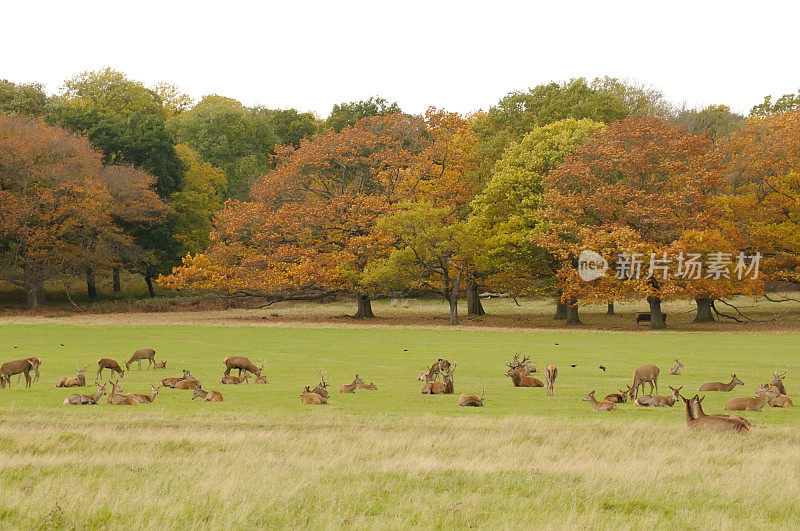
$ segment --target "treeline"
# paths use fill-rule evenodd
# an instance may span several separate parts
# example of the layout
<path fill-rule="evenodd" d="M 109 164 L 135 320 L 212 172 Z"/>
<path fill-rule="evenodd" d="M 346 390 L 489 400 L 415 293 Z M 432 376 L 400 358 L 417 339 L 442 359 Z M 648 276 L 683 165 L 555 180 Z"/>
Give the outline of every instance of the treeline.
<path fill-rule="evenodd" d="M 645 298 L 651 303 L 652 327 L 662 327 L 660 302 L 678 297 L 697 300 L 699 320 L 709 320 L 715 302 L 740 293 L 763 294 L 765 280 L 797 281 L 798 157 L 800 153 L 800 94 L 765 99 L 745 118 L 722 104 L 701 109 L 676 109 L 658 91 L 608 78 L 551 83 L 507 95 L 485 113 L 464 116 L 435 108 L 417 117 L 380 98 L 338 105 L 325 121 L 294 110 L 253 109 L 222 96 L 207 96 L 195 104 L 169 84 L 147 88 L 111 70 L 83 74 L 66 82 L 61 94 L 48 98 L 37 85 L 1 85 L 0 112 L 5 113 L 0 138 L 1 201 L 24 203 L 20 216 L 3 219 L 3 278 L 26 288 L 31 306 L 48 277 L 86 275 L 90 297 L 93 276 L 129 269 L 170 288 L 217 291 L 285 300 L 352 294 L 358 301 L 357 317 L 372 317 L 370 301 L 374 296 L 435 293 L 449 301 L 452 324 L 458 323 L 458 300 L 466 294 L 468 314 L 482 314 L 479 290 L 501 291 L 516 295 L 554 293 L 560 303 L 555 316 L 577 324 L 579 304 Z M 609 259 L 609 273 L 591 282 L 580 278 L 578 257 L 588 248 Z M 714 274 L 686 275 L 684 258 L 714 256 Z M 50 232 L 50 219 L 65 205 L 81 205 L 79 218 L 72 211 L 57 214 L 67 227 Z M 624 264 L 627 256 L 643 257 L 641 278 Z M 78 163 L 69 144 L 80 144 L 86 160 Z M 47 173 L 35 169 L 45 159 L 59 167 Z M 655 275 L 650 258 L 661 259 Z M 36 226 L 52 240 L 33 234 Z M 750 276 L 737 278 L 745 265 Z"/>

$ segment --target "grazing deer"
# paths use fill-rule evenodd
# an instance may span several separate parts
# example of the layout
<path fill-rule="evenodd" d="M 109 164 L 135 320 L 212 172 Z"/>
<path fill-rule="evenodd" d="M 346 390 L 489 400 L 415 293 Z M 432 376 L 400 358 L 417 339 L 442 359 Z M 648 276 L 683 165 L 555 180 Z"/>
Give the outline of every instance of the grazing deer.
<path fill-rule="evenodd" d="M 620 390 L 618 394 L 610 394 L 605 397 L 604 400 L 605 401 L 616 403 L 622 403 L 626 402 L 630 392 L 631 388 L 630 386 L 626 386 L 628 390 L 624 391 Z"/>
<path fill-rule="evenodd" d="M 430 381 L 425 384 L 421 391 L 421 394 L 454 394 L 454 380 L 453 375 L 456 365 L 452 367 L 449 367 L 443 370 L 443 382 Z"/>
<path fill-rule="evenodd" d="M 774 377 L 770 384 L 776 387 L 781 395 L 787 395 L 786 389 L 785 389 L 783 381 L 789 370 L 789 368 L 787 364 L 786 371 L 780 374 L 778 372 L 778 368 L 774 369 L 773 375 Z"/>
<path fill-rule="evenodd" d="M 107 398 L 107 403 L 111 405 L 139 405 L 139 400 L 135 396 L 128 394 L 122 394 L 121 389 L 117 384 L 117 382 L 113 382 L 109 381 L 112 386 L 112 390 L 111 394 Z"/>
<path fill-rule="evenodd" d="M 479 396 L 472 394 L 461 394 L 458 402 L 458 406 L 465 407 L 483 407 L 483 403 L 485 399 L 483 395 Z"/>
<path fill-rule="evenodd" d="M 252 376 L 246 371 L 244 371 L 244 374 L 240 376 L 225 376 L 221 379 L 221 383 L 227 385 L 231 384 L 236 385 L 243 383 L 247 383 L 247 380 Z"/>
<path fill-rule="evenodd" d="M 676 357 L 675 361 L 675 365 L 669 369 L 669 374 L 672 375 L 681 375 L 680 369 L 684 367 L 684 366 Z"/>
<path fill-rule="evenodd" d="M 672 394 L 668 396 L 661 396 L 657 395 L 653 396 L 644 395 L 635 400 L 634 405 L 645 407 L 662 407 L 666 406 L 671 407 L 679 400 L 682 387 L 674 388 L 670 386 L 668 387 L 672 390 Z"/>
<path fill-rule="evenodd" d="M 131 363 L 138 362 L 138 369 L 141 370 L 141 362 L 146 359 L 148 362 L 148 369 L 150 369 L 150 366 L 155 363 L 154 357 L 155 355 L 155 350 L 147 348 L 135 351 L 131 358 L 126 362 L 126 370 L 130 370 Z"/>
<path fill-rule="evenodd" d="M 106 387 L 97 382 L 94 384 L 98 387 L 93 395 L 73 394 L 64 399 L 63 405 L 96 405 L 102 396 L 104 396 L 106 392 Z"/>
<path fill-rule="evenodd" d="M 151 394 L 147 395 L 141 394 L 132 394 L 140 403 L 145 404 L 150 404 L 154 402 L 155 398 L 159 391 L 160 385 L 159 387 L 155 387 L 151 385 Z"/>
<path fill-rule="evenodd" d="M 224 375 L 228 377 L 232 369 L 238 369 L 240 377 L 243 371 L 247 371 L 257 376 L 261 376 L 262 369 L 266 362 L 262 362 L 258 367 L 250 361 L 247 357 L 241 356 L 229 356 L 223 359 L 226 368 Z"/>
<path fill-rule="evenodd" d="M 553 363 L 549 363 L 545 369 L 545 379 L 546 395 L 554 396 L 554 383 L 558 373 L 557 367 Z"/>
<path fill-rule="evenodd" d="M 610 402 L 605 400 L 598 402 L 594 396 L 595 390 L 593 390 L 582 399 L 582 400 L 590 403 L 594 411 L 610 411 L 617 410 L 617 406 L 616 403 Z"/>
<path fill-rule="evenodd" d="M 172 388 L 178 390 L 194 390 L 200 388 L 201 386 L 200 382 L 195 379 L 183 379 L 174 384 Z"/>
<path fill-rule="evenodd" d="M 685 404 L 686 412 L 686 421 L 687 427 L 691 430 L 709 430 L 739 433 L 749 433 L 751 429 L 749 423 L 745 423 L 742 419 L 731 416 L 713 416 L 705 415 L 700 405 L 700 400 L 696 394 L 692 399 L 688 399 L 681 397 Z"/>
<path fill-rule="evenodd" d="M 372 382 L 369 383 L 371 384 L 366 384 L 362 382 L 357 385 L 356 389 L 361 390 L 378 390 L 377 385 Z"/>
<path fill-rule="evenodd" d="M 793 407 L 793 403 L 791 399 L 786 395 L 781 393 L 778 387 L 770 383 L 767 387 L 774 392 L 777 396 L 769 400 L 768 403 L 771 407 L 779 407 L 784 408 Z M 763 384 L 756 388 L 755 392 L 756 396 L 760 396 L 760 393 L 764 391 L 765 385 Z"/>
<path fill-rule="evenodd" d="M 320 378 L 320 381 L 316 388 L 311 391 L 311 392 L 319 395 L 325 398 L 329 398 L 329 395 L 327 391 L 327 386 L 330 384 L 324 380 L 326 375 L 324 371 L 318 370 L 318 374 Z"/>
<path fill-rule="evenodd" d="M 166 361 L 158 362 L 154 361 L 153 369 L 156 370 L 161 370 L 166 369 L 166 365 L 167 361 L 165 360 Z"/>
<path fill-rule="evenodd" d="M 352 383 L 348 384 L 344 384 L 340 386 L 339 393 L 354 393 L 355 389 L 357 388 L 359 384 L 364 384 L 363 380 L 362 380 L 357 373 Z"/>
<path fill-rule="evenodd" d="M 217 391 L 205 391 L 200 388 L 196 388 L 193 393 L 192 400 L 196 398 L 201 398 L 203 402 L 223 402 L 223 397 L 221 393 Z"/>
<path fill-rule="evenodd" d="M 761 391 L 756 398 L 742 397 L 729 400 L 724 407 L 725 410 L 734 410 L 759 411 L 768 404 L 769 400 L 778 396 L 778 394 L 770 389 L 766 385 L 760 389 Z"/>
<path fill-rule="evenodd" d="M 21 359 L 4 363 L 0 368 L 0 388 L 4 388 L 7 384 L 10 390 L 11 375 L 23 374 L 26 381 L 26 388 L 31 388 L 31 378 L 30 373 L 33 369 L 33 365 L 29 359 Z"/>
<path fill-rule="evenodd" d="M 511 377 L 512 381 L 514 387 L 544 387 L 544 384 L 539 380 L 537 378 L 526 375 L 527 369 L 525 369 L 525 364 L 530 359 L 526 356 L 521 362 L 517 355 L 514 358 L 511 363 L 507 363 L 509 369 L 504 376 Z"/>
<path fill-rule="evenodd" d="M 652 395 L 655 388 L 656 395 L 658 392 L 657 381 L 660 370 L 655 364 L 649 364 L 638 368 L 634 374 L 633 384 L 631 389 L 629 392 L 629 396 L 632 400 L 638 397 L 638 390 L 641 385 L 642 392 L 644 395 L 644 384 L 649 383 L 651 387 L 649 395 Z"/>
<path fill-rule="evenodd" d="M 84 369 L 80 369 L 76 363 L 76 371 L 77 373 L 75 377 L 61 377 L 54 387 L 58 388 L 79 387 L 86 387 L 85 372 L 88 367 L 84 367 Z"/>
<path fill-rule="evenodd" d="M 101 358 L 98 362 L 98 369 L 96 377 L 99 379 L 102 377 L 102 372 L 104 369 L 108 369 L 111 371 L 111 375 L 113 378 L 114 372 L 118 373 L 120 378 L 124 378 L 124 372 L 116 361 L 108 358 Z"/>
<path fill-rule="evenodd" d="M 731 374 L 731 381 L 727 384 L 720 382 L 713 382 L 704 384 L 700 387 L 699 391 L 715 391 L 728 392 L 732 390 L 736 385 L 745 385 L 741 380 L 737 378 L 735 374 Z"/>
<path fill-rule="evenodd" d="M 327 398 L 320 395 L 311 391 L 309 386 L 306 386 L 301 394 L 301 403 L 305 404 L 318 405 L 327 405 Z"/>

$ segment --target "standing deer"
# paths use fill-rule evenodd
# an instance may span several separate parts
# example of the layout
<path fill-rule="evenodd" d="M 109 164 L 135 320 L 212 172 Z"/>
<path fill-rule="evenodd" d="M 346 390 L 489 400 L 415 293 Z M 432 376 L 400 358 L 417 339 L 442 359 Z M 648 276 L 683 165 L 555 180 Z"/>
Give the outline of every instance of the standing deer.
<path fill-rule="evenodd" d="M 514 359 L 506 365 L 510 368 L 509 369 L 504 376 L 511 377 L 512 381 L 514 387 L 544 387 L 544 384 L 539 380 L 537 378 L 525 375 L 527 371 L 525 364 L 530 359 L 526 356 L 520 363 L 518 356 L 515 355 Z"/>
<path fill-rule="evenodd" d="M 141 370 L 141 362 L 146 359 L 148 362 L 148 369 L 150 369 L 150 366 L 155 363 L 154 357 L 155 355 L 155 350 L 147 348 L 140 349 L 135 351 L 131 358 L 126 362 L 126 370 L 130 370 L 131 363 L 138 362 L 138 369 Z"/>
<path fill-rule="evenodd" d="M 699 391 L 715 391 L 728 392 L 732 390 L 736 385 L 745 385 L 741 380 L 737 378 L 735 374 L 731 374 L 731 381 L 727 384 L 720 382 L 713 382 L 704 384 L 700 387 Z"/>
<path fill-rule="evenodd" d="M 97 382 L 94 383 L 98 387 L 93 395 L 73 394 L 64 399 L 63 405 L 96 405 L 100 398 L 106 394 L 106 387 Z"/>
<path fill-rule="evenodd" d="M 318 374 L 320 378 L 320 381 L 316 388 L 310 391 L 321 396 L 325 398 L 329 398 L 329 395 L 327 391 L 327 386 L 330 384 L 324 380 L 326 375 L 324 371 L 318 370 Z"/>
<path fill-rule="evenodd" d="M 76 369 L 77 373 L 75 377 L 61 377 L 54 387 L 58 388 L 77 387 L 82 387 L 86 386 L 85 372 L 88 367 L 84 367 L 84 369 L 80 369 L 76 363 Z"/>
<path fill-rule="evenodd" d="M 201 398 L 203 402 L 219 402 L 223 401 L 223 397 L 221 393 L 217 391 L 205 391 L 200 388 L 196 388 L 193 393 L 192 400 L 196 398 Z"/>
<path fill-rule="evenodd" d="M 108 369 L 111 371 L 111 375 L 113 378 L 114 372 L 118 373 L 120 378 L 124 378 L 124 372 L 118 363 L 112 359 L 106 358 L 101 358 L 98 362 L 98 369 L 96 377 L 99 379 L 102 377 L 102 372 L 104 369 Z"/>
<path fill-rule="evenodd" d="M 243 375 L 239 376 L 225 376 L 221 379 L 221 383 L 227 385 L 231 384 L 236 385 L 243 383 L 247 383 L 247 381 L 251 376 L 246 370 Z"/>
<path fill-rule="evenodd" d="M 681 375 L 680 369 L 684 367 L 684 366 L 676 357 L 675 361 L 675 365 L 669 369 L 669 374 L 672 375 Z"/>
<path fill-rule="evenodd" d="M 154 361 L 153 369 L 156 370 L 161 370 L 166 369 L 166 365 L 167 361 L 166 360 L 161 362 L 156 362 Z"/>
<path fill-rule="evenodd" d="M 223 359 L 226 368 L 224 375 L 228 377 L 232 369 L 238 369 L 240 377 L 242 375 L 242 371 L 247 371 L 257 376 L 261 376 L 261 372 L 265 363 L 264 361 L 258 367 L 250 361 L 247 357 L 241 356 L 229 356 Z"/>
<path fill-rule="evenodd" d="M 306 386 L 301 394 L 301 403 L 305 404 L 318 405 L 327 405 L 327 398 L 320 395 L 311 391 L 309 386 Z"/>
<path fill-rule="evenodd" d="M 107 398 L 107 403 L 111 405 L 138 405 L 139 403 L 138 399 L 134 396 L 129 394 L 122 394 L 121 389 L 117 384 L 117 382 L 113 382 L 109 381 L 112 386 L 112 390 L 111 394 Z"/>
<path fill-rule="evenodd" d="M 711 416 L 707 415 L 703 412 L 697 394 L 692 399 L 687 399 L 681 396 L 685 404 L 686 412 L 686 421 L 687 427 L 691 430 L 709 430 L 739 433 L 750 433 L 750 426 L 738 418 L 730 416 Z"/>
<path fill-rule="evenodd" d="M 590 403 L 594 411 L 613 411 L 618 409 L 616 403 L 611 402 L 604 400 L 598 402 L 594 396 L 595 390 L 593 390 L 582 399 L 582 400 Z"/>
<path fill-rule="evenodd" d="M 679 400 L 682 387 L 674 388 L 669 386 L 672 391 L 672 394 L 668 396 L 661 396 L 657 395 L 653 396 L 645 395 L 636 399 L 633 405 L 647 407 L 662 407 L 666 406 L 671 407 Z"/>
<path fill-rule="evenodd" d="M 363 380 L 362 380 L 357 373 L 352 383 L 348 384 L 344 384 L 340 386 L 339 393 L 354 393 L 355 389 L 357 388 L 359 384 L 364 384 Z"/>
<path fill-rule="evenodd" d="M 550 396 L 554 395 L 554 383 L 558 373 L 557 367 L 553 363 L 549 363 L 545 369 L 545 379 L 546 395 Z"/>
<path fill-rule="evenodd" d="M 443 370 L 443 382 L 430 381 L 425 384 L 421 391 L 421 394 L 454 394 L 454 382 L 453 375 L 456 365 Z"/>
<path fill-rule="evenodd" d="M 634 374 L 633 384 L 631 389 L 629 392 L 629 396 L 632 400 L 638 397 L 638 390 L 641 385 L 643 395 L 644 393 L 644 384 L 649 383 L 651 387 L 649 395 L 652 395 L 654 390 L 658 393 L 657 381 L 660 370 L 655 364 L 649 364 L 638 368 Z"/>
<path fill-rule="evenodd" d="M 31 388 L 31 380 L 30 371 L 33 370 L 33 365 L 29 359 L 21 359 L 4 363 L 0 368 L 0 388 L 4 388 L 7 384 L 10 390 L 11 375 L 23 374 L 26 381 L 26 388 Z"/>
<path fill-rule="evenodd" d="M 778 396 L 778 394 L 770 389 L 766 385 L 760 389 L 761 393 L 755 398 L 744 397 L 732 399 L 725 403 L 724 410 L 735 410 L 760 411 L 769 401 L 769 400 Z"/>
<path fill-rule="evenodd" d="M 147 395 L 143 394 L 132 394 L 137 399 L 139 403 L 146 404 L 150 404 L 154 402 L 155 398 L 159 391 L 160 385 L 159 387 L 155 387 L 151 385 L 151 394 Z"/>
<path fill-rule="evenodd" d="M 31 363 L 32 370 L 35 374 L 33 379 L 33 383 L 38 382 L 40 374 L 39 372 L 39 368 L 42 364 L 42 360 L 38 357 L 31 357 L 26 359 Z"/>
<path fill-rule="evenodd" d="M 605 397 L 603 401 L 607 401 L 615 403 L 622 403 L 626 402 L 630 392 L 631 388 L 630 386 L 626 386 L 628 390 L 624 391 L 620 390 L 618 394 L 610 394 Z"/>

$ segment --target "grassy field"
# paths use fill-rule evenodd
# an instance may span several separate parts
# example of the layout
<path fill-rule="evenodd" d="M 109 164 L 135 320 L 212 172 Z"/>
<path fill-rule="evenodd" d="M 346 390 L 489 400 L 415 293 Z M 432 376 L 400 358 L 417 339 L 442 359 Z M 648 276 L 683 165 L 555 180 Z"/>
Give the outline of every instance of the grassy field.
<path fill-rule="evenodd" d="M 800 409 L 769 409 L 745 415 L 761 428 L 748 436 L 687 432 L 682 407 L 643 410 L 626 403 L 617 412 L 597 413 L 579 399 L 594 388 L 599 396 L 625 388 L 637 366 L 652 362 L 661 366 L 660 389 L 681 385 L 691 396 L 704 381 L 727 381 L 733 371 L 747 384 L 731 393 L 710 393 L 704 404 L 707 412 L 719 412 L 727 398 L 752 395 L 755 386 L 769 379 L 776 363 L 796 365 L 799 333 L 678 332 L 648 333 L 551 330 L 436 329 L 252 324 L 203 325 L 113 324 L 69 319 L 45 321 L 33 319 L 0 326 L 2 361 L 37 354 L 44 359 L 41 381 L 28 391 L 14 380 L 12 390 L 0 390 L 0 526 L 21 527 L 308 527 L 525 527 L 543 522 L 555 527 L 793 527 L 800 516 Z M 221 390 L 226 400 L 216 405 L 190 401 L 190 392 L 162 389 L 154 404 L 126 408 L 109 406 L 65 407 L 60 404 L 70 391 L 53 388 L 58 376 L 73 376 L 75 363 L 87 365 L 91 383 L 98 358 L 108 356 L 124 362 L 135 349 L 155 347 L 158 359 L 168 359 L 167 371 L 130 371 L 122 381 L 125 391 L 143 393 L 160 378 L 188 369 L 209 389 Z M 458 362 L 455 393 L 485 391 L 485 408 L 457 408 L 457 396 L 422 396 L 415 376 L 439 356 Z M 560 366 L 555 397 L 545 397 L 542 389 L 516 389 L 504 375 L 506 363 L 514 352 L 529 353 L 540 367 L 550 361 Z M 301 386 L 316 383 L 316 368 L 324 368 L 337 388 L 358 373 L 380 388 L 345 396 L 333 391 L 329 407 L 303 406 L 298 399 Z M 221 386 L 222 358 L 233 353 L 267 360 L 268 385 Z M 677 356 L 686 365 L 683 376 L 670 376 L 666 371 Z M 785 383 L 791 396 L 800 384 L 800 373 L 790 372 Z"/>

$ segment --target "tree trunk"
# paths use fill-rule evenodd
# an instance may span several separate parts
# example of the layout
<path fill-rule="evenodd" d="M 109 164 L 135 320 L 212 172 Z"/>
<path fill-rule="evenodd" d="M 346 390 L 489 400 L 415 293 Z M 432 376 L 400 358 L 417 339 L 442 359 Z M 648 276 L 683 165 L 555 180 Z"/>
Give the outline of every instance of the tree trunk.
<path fill-rule="evenodd" d="M 145 277 L 145 281 L 147 285 L 150 298 L 155 298 L 155 294 L 152 282 L 152 278 L 148 275 L 146 276 Z"/>
<path fill-rule="evenodd" d="M 92 302 L 96 301 L 98 297 L 97 292 L 94 272 L 91 267 L 86 267 L 86 274 L 87 294 L 90 301 Z"/>
<path fill-rule="evenodd" d="M 458 310 L 458 301 L 460 293 L 461 270 L 459 268 L 457 277 L 450 292 L 448 297 L 450 313 L 450 325 L 459 325 Z"/>
<path fill-rule="evenodd" d="M 45 295 L 44 288 L 42 283 L 39 283 L 36 287 L 36 293 L 38 305 L 41 305 L 45 303 Z"/>
<path fill-rule="evenodd" d="M 577 300 L 573 299 L 567 307 L 566 324 L 569 325 L 581 325 L 582 323 L 579 317 L 578 309 Z"/>
<path fill-rule="evenodd" d="M 607 315 L 615 315 L 615 310 L 613 301 L 607 304 Z"/>
<path fill-rule="evenodd" d="M 120 270 L 119 266 L 112 269 L 113 279 L 113 293 L 121 293 Z"/>
<path fill-rule="evenodd" d="M 486 314 L 478 294 L 478 285 L 473 279 L 467 282 L 466 290 L 468 309 L 468 315 L 472 315 L 481 316 Z"/>
<path fill-rule="evenodd" d="M 29 310 L 38 308 L 39 304 L 37 293 L 38 289 L 37 286 L 28 286 L 26 289 L 26 309 L 30 309 Z"/>
<path fill-rule="evenodd" d="M 712 313 L 712 309 L 713 299 L 709 298 L 699 298 L 695 299 L 697 307 L 697 313 L 693 323 L 702 323 L 713 322 L 715 321 L 714 317 Z"/>
<path fill-rule="evenodd" d="M 653 329 L 665 329 L 666 327 L 661 309 L 661 299 L 658 297 L 648 297 L 648 301 L 650 306 L 651 319 L 650 328 Z"/>
<path fill-rule="evenodd" d="M 561 301 L 562 292 L 560 290 L 557 292 L 556 307 L 556 312 L 554 316 L 554 320 L 563 320 L 567 319 L 567 305 Z"/>
<path fill-rule="evenodd" d="M 371 305 L 371 301 L 368 295 L 364 294 L 360 294 L 358 298 L 358 308 L 357 312 L 354 316 L 354 318 L 359 319 L 366 319 L 375 317 L 372 311 Z"/>

